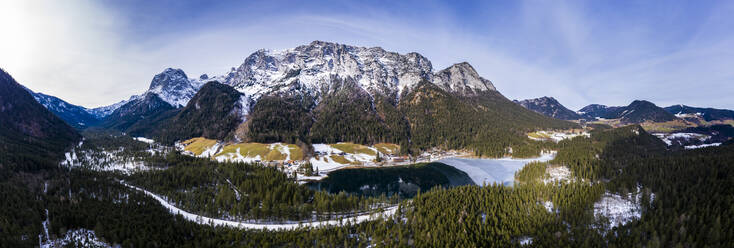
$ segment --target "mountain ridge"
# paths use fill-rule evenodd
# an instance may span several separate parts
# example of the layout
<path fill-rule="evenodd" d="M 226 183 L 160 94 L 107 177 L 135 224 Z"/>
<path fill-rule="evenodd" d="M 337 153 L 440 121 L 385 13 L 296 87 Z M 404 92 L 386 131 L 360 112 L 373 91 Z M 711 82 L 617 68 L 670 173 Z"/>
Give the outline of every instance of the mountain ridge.
<path fill-rule="evenodd" d="M 539 98 L 520 100 L 521 101 L 515 100 L 514 102 L 528 109 L 547 116 L 555 118 L 564 120 L 568 120 L 593 119 L 592 117 L 578 113 L 569 109 L 564 106 L 554 98 L 545 96 Z"/>
<path fill-rule="evenodd" d="M 34 99 L 30 92 L 5 71 L 0 68 L 0 127 L 0 154 L 4 154 L 0 158 L 0 168 L 7 166 L 11 168 L 18 168 L 22 170 L 33 170 L 57 164 L 63 157 L 63 153 L 81 139 L 80 135 L 64 121 Z"/>

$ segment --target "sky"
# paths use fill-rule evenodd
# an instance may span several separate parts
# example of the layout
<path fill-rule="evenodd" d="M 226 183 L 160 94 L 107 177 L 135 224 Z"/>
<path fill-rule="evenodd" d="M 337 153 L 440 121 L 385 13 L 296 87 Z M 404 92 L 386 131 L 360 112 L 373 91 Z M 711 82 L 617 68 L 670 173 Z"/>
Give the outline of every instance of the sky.
<path fill-rule="evenodd" d="M 35 91 L 57 96 L 73 104 L 89 107 L 109 105 L 145 91 L 154 75 L 169 67 L 183 69 L 190 78 L 201 74 L 218 75 L 240 65 L 248 55 L 261 48 L 277 50 L 291 48 L 318 40 L 368 47 L 377 46 L 400 53 L 417 52 L 432 60 L 435 72 L 458 62 L 468 62 L 485 78 L 491 80 L 499 91 L 511 100 L 552 96 L 574 111 L 588 104 L 625 105 L 636 99 L 649 100 L 662 107 L 675 104 L 734 109 L 734 1 L 366 1 L 147 1 L 77 0 L 59 1 L 23 0 L 0 0 L 0 65 L 20 83 Z"/>

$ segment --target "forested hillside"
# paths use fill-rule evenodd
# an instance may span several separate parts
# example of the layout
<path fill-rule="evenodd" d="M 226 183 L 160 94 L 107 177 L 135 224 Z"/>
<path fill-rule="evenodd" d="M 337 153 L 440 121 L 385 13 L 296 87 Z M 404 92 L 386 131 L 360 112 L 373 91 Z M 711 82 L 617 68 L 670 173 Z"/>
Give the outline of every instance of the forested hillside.
<path fill-rule="evenodd" d="M 82 138 L 74 129 L 40 104 L 19 84 L 6 72 L 0 68 L 0 155 L 0 169 L 25 170 L 33 170 L 50 166 L 63 156 L 64 151 L 77 143 Z"/>

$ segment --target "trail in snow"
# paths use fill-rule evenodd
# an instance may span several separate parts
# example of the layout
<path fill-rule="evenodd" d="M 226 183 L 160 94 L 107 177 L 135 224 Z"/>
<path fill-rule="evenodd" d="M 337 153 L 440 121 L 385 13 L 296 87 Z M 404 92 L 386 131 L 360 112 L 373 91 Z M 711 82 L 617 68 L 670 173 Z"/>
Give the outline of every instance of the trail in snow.
<path fill-rule="evenodd" d="M 235 192 L 237 201 L 240 201 L 241 199 L 241 194 L 240 192 L 235 186 L 229 179 L 230 178 L 225 178 L 228 183 L 233 191 Z"/>
<path fill-rule="evenodd" d="M 180 214 L 187 220 L 206 225 L 231 227 L 243 229 L 266 230 L 278 230 L 282 231 L 293 230 L 309 227 L 320 227 L 335 226 L 347 224 L 356 224 L 367 221 L 375 220 L 384 217 L 388 217 L 394 214 L 397 209 L 397 206 L 390 207 L 380 213 L 366 214 L 335 220 L 322 221 L 302 222 L 274 223 L 251 223 L 216 219 L 194 214 L 178 208 L 169 203 L 161 197 L 153 193 L 141 188 L 122 182 L 121 183 L 126 186 L 142 192 L 152 197 L 156 200 L 173 214 Z"/>

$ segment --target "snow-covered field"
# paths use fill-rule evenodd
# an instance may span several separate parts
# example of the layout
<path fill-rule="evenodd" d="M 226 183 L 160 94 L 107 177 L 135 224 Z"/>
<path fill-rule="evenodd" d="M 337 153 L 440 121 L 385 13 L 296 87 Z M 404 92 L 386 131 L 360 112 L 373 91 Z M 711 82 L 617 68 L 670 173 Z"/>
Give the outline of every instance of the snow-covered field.
<path fill-rule="evenodd" d="M 272 223 L 266 223 L 244 222 L 216 219 L 190 213 L 176 207 L 160 196 L 141 188 L 121 182 L 126 186 L 145 193 L 147 195 L 152 197 L 171 212 L 170 213 L 183 216 L 187 220 L 195 222 L 199 224 L 215 226 L 223 226 L 243 229 L 266 230 L 279 230 L 283 231 L 311 227 L 321 227 L 347 225 L 352 224 L 356 224 L 367 221 L 375 220 L 391 216 L 396 212 L 397 206 L 390 207 L 379 213 L 370 213 L 344 218 L 337 220 L 302 222 Z"/>
<path fill-rule="evenodd" d="M 376 158 L 376 154 L 380 152 L 374 147 L 368 146 L 364 146 L 374 154 L 360 153 L 361 152 L 349 153 L 341 150 L 329 144 L 313 144 L 314 153 L 322 155 L 317 158 L 315 157 L 308 160 L 314 165 L 314 169 L 318 169 L 319 172 L 328 172 L 352 165 L 359 165 L 366 166 L 373 165 Z M 334 160 L 335 155 L 340 161 Z"/>
<path fill-rule="evenodd" d="M 126 152 L 125 148 L 121 147 L 115 150 L 81 150 L 81 142 L 77 147 L 65 153 L 65 159 L 59 164 L 63 167 L 71 168 L 83 168 L 98 171 L 119 171 L 127 174 L 153 169 L 152 167 L 146 166 L 141 157 L 137 157 L 129 155 L 122 155 Z M 165 147 L 149 143 L 151 145 L 147 152 L 151 154 L 165 154 L 169 151 Z"/>
<path fill-rule="evenodd" d="M 214 159 L 220 162 L 228 161 L 233 162 L 256 162 L 279 161 L 288 161 L 301 159 L 302 155 L 300 148 L 292 144 L 280 143 L 265 144 L 253 143 L 245 143 L 223 146 L 222 148 L 222 144 L 218 143 L 208 148 L 198 157 L 211 157 L 208 155 L 212 155 Z M 272 157 L 268 155 L 275 151 L 281 155 Z M 301 155 L 295 156 L 294 152 Z"/>
<path fill-rule="evenodd" d="M 143 137 L 134 137 L 133 139 L 137 141 L 144 142 L 150 144 L 156 143 L 155 142 L 154 140 Z"/>
<path fill-rule="evenodd" d="M 590 133 L 586 132 L 575 133 L 569 132 L 543 131 L 538 131 L 533 133 L 528 134 L 528 138 L 532 140 L 541 141 L 552 140 L 550 141 L 559 142 L 565 139 L 571 139 L 575 137 L 583 136 L 586 137 L 590 137 Z"/>
<path fill-rule="evenodd" d="M 572 174 L 569 168 L 565 166 L 553 166 L 546 168 L 547 177 L 542 180 L 545 184 L 556 182 L 571 182 L 575 180 L 572 178 Z"/>
<path fill-rule="evenodd" d="M 682 141 L 683 142 L 695 141 L 704 142 L 711 138 L 711 136 L 702 134 L 692 133 L 654 133 L 653 135 L 659 138 L 669 146 L 676 144 L 680 145 Z"/>
<path fill-rule="evenodd" d="M 694 145 L 690 145 L 683 147 L 686 149 L 695 149 L 708 147 L 717 146 L 721 145 L 723 143 L 712 143 L 708 144 Z"/>
<path fill-rule="evenodd" d="M 609 221 L 609 228 L 611 228 L 626 224 L 630 222 L 641 218 L 642 211 L 641 200 L 644 193 L 638 185 L 637 191 L 624 196 L 607 192 L 598 202 L 594 203 L 594 215 L 598 217 L 606 217 Z M 650 197 L 650 201 L 654 201 L 655 195 L 651 193 Z"/>
<path fill-rule="evenodd" d="M 521 169 L 527 164 L 531 162 L 545 162 L 553 159 L 556 153 L 544 153 L 539 158 L 523 159 L 506 158 L 494 159 L 483 159 L 461 158 L 448 158 L 437 161 L 452 166 L 468 174 L 475 184 L 480 185 L 496 183 L 504 185 L 510 185 L 514 183 L 514 174 Z"/>

